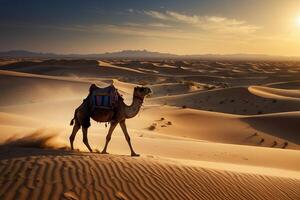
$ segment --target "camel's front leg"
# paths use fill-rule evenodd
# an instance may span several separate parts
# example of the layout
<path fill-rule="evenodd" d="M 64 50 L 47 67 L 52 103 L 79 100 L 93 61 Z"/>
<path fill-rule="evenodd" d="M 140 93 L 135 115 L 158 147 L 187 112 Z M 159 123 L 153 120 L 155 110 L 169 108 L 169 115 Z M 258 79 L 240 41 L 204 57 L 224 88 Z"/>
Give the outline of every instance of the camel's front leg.
<path fill-rule="evenodd" d="M 130 148 L 131 152 L 131 156 L 139 156 L 139 154 L 135 153 L 131 144 L 131 140 L 126 127 L 125 121 L 126 120 L 122 121 L 121 120 L 120 125 L 125 136 L 127 142 Z"/>
<path fill-rule="evenodd" d="M 119 122 L 111 122 L 111 123 L 108 133 L 106 137 L 106 142 L 104 147 L 101 153 L 103 154 L 107 154 L 107 148 L 109 141 L 110 143 L 111 137 L 111 136 L 114 130 L 118 123 Z"/>
<path fill-rule="evenodd" d="M 92 150 L 89 144 L 87 134 L 88 128 L 84 127 L 82 127 L 83 137 L 83 142 L 89 150 L 91 153 L 92 151 Z"/>

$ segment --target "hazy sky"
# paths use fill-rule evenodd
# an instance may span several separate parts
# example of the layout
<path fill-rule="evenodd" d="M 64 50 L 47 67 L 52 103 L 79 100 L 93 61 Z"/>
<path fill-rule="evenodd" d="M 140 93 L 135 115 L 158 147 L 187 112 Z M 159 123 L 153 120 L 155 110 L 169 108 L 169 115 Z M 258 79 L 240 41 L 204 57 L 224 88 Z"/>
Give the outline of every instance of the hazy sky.
<path fill-rule="evenodd" d="M 170 0 L 56 0 L 0 0 L 0 51 L 16 49 L 22 49 L 45 52 L 68 53 L 88 53 L 114 51 L 126 49 L 145 49 L 153 51 L 167 52 L 179 54 L 193 54 L 216 53 L 228 54 L 235 53 L 249 53 L 300 56 L 300 0 Z"/>

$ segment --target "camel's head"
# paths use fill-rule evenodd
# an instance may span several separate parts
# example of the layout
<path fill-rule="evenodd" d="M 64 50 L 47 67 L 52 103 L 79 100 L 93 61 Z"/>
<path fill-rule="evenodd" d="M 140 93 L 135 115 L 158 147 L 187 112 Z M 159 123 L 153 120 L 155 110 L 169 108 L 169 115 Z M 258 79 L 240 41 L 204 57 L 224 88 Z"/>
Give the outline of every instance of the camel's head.
<path fill-rule="evenodd" d="M 134 96 L 136 96 L 143 99 L 143 98 L 151 93 L 152 93 L 151 89 L 147 87 L 140 87 L 138 86 L 134 88 Z"/>

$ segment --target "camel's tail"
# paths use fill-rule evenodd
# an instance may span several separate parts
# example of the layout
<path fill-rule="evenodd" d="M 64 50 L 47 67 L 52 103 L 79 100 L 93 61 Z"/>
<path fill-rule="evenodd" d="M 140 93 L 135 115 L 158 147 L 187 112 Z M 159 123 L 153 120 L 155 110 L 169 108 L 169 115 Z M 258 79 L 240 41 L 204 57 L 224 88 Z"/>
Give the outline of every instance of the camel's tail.
<path fill-rule="evenodd" d="M 75 118 L 73 118 L 70 122 L 70 126 L 72 126 L 74 123 Z"/>
<path fill-rule="evenodd" d="M 73 118 L 70 122 L 70 126 L 74 125 L 74 121 L 76 117 L 77 109 L 76 109 L 74 113 L 74 117 Z"/>

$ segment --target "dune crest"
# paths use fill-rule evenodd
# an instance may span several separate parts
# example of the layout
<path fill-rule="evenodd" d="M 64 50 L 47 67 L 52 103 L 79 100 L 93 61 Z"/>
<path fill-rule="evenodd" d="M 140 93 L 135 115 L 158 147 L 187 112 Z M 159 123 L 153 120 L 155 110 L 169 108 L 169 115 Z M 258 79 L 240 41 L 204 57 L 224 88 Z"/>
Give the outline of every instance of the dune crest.
<path fill-rule="evenodd" d="M 267 98 L 279 99 L 288 100 L 300 101 L 300 90 L 284 89 L 273 88 L 269 87 L 257 86 L 250 86 L 248 89 L 250 92 L 256 95 Z"/>

